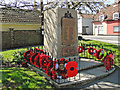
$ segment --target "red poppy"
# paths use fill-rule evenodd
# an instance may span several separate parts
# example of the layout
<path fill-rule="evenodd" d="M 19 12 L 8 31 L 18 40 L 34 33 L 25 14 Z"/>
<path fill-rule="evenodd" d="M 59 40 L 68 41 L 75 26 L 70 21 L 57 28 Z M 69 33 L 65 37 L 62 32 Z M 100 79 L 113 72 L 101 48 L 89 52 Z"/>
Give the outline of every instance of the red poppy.
<path fill-rule="evenodd" d="M 78 67 L 78 65 L 76 61 L 71 61 L 69 62 L 68 62 L 66 66 L 67 72 L 67 76 L 69 77 L 73 77 L 77 75 L 78 71 L 76 68 Z"/>

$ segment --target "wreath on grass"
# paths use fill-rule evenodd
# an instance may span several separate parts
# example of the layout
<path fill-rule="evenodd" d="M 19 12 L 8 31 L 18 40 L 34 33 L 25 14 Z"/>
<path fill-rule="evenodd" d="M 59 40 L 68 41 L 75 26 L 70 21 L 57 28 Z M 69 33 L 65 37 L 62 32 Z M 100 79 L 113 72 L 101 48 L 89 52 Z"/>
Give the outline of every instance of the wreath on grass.
<path fill-rule="evenodd" d="M 91 55 L 93 55 L 93 50 L 94 48 L 93 47 L 89 47 L 88 49 L 88 53 Z"/>
<path fill-rule="evenodd" d="M 114 54 L 107 54 L 102 61 L 103 62 L 106 69 L 107 70 L 111 70 L 113 63 Z"/>
<path fill-rule="evenodd" d="M 103 49 L 99 49 L 97 53 L 96 58 L 99 60 L 103 58 L 104 57 L 104 53 Z"/>
<path fill-rule="evenodd" d="M 78 52 L 81 53 L 83 52 L 83 47 L 81 46 L 78 47 Z"/>

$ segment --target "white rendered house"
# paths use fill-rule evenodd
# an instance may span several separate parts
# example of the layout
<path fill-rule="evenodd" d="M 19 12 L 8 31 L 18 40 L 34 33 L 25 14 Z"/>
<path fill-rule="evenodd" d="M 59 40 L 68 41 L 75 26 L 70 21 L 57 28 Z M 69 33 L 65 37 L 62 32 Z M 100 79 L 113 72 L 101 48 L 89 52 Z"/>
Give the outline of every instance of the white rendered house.
<path fill-rule="evenodd" d="M 88 35 L 92 35 L 93 33 L 93 22 L 92 24 L 93 20 L 93 15 L 89 14 L 78 14 L 78 34 Z"/>

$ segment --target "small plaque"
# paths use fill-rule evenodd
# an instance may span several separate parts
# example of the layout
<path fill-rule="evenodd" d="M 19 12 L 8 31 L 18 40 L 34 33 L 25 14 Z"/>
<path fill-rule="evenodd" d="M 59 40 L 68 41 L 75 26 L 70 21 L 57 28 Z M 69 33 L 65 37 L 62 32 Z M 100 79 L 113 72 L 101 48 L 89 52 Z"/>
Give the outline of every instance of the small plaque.
<path fill-rule="evenodd" d="M 62 45 L 69 45 L 74 44 L 75 40 L 75 19 L 73 18 L 62 18 Z"/>
<path fill-rule="evenodd" d="M 75 47 L 73 46 L 71 47 L 66 47 L 62 48 L 62 56 L 66 56 L 64 57 L 69 56 L 74 56 L 75 54 Z"/>

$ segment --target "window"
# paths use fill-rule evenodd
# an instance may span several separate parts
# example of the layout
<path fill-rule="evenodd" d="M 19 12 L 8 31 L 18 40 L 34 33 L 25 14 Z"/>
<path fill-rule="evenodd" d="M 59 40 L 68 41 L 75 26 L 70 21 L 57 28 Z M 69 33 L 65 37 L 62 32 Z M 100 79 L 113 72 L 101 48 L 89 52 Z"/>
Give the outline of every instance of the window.
<path fill-rule="evenodd" d="M 103 31 L 103 26 L 98 26 L 98 30 L 99 34 L 104 34 Z"/>
<path fill-rule="evenodd" d="M 120 28 L 119 30 L 119 26 L 113 26 L 113 32 L 119 32 Z"/>
<path fill-rule="evenodd" d="M 99 16 L 99 20 L 102 21 L 104 20 L 104 15 L 100 15 L 102 16 Z"/>
<path fill-rule="evenodd" d="M 120 17 L 118 12 L 117 12 L 113 14 L 113 19 L 116 20 L 120 18 L 118 17 Z"/>

